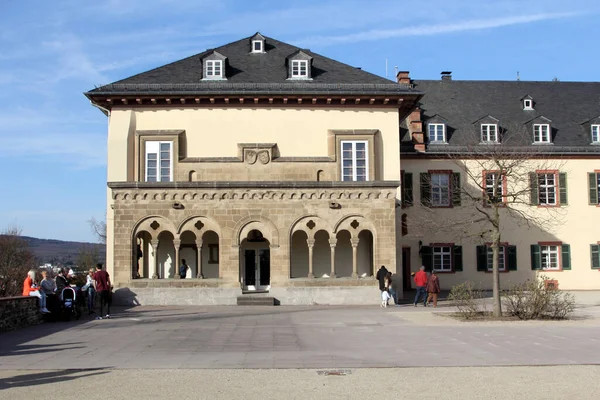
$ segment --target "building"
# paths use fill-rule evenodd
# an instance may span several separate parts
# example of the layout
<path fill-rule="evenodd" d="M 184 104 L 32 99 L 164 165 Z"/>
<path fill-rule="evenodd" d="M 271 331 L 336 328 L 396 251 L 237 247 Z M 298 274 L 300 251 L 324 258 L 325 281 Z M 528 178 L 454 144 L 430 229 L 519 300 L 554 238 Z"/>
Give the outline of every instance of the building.
<path fill-rule="evenodd" d="M 109 116 L 108 145 L 107 236 L 107 267 L 115 283 L 117 295 L 146 304 L 234 304 L 241 293 L 267 291 L 283 304 L 356 303 L 372 302 L 378 295 L 374 272 L 382 264 L 395 273 L 399 255 L 396 251 L 400 176 L 400 121 L 414 109 L 422 94 L 407 83 L 399 84 L 309 51 L 258 34 L 87 92 L 86 97 Z M 185 279 L 179 279 L 180 259 L 188 261 Z"/>

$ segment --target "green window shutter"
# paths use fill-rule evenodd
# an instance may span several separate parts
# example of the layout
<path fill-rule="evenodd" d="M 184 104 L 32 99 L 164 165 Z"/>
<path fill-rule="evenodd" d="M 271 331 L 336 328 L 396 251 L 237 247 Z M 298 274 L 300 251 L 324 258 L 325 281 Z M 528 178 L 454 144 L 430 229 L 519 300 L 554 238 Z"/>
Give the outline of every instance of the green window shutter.
<path fill-rule="evenodd" d="M 591 252 L 591 268 L 594 269 L 600 269 L 600 246 L 597 244 L 592 244 L 591 246 L 590 244 Z"/>
<path fill-rule="evenodd" d="M 462 246 L 453 246 L 453 270 L 456 271 L 463 271 L 463 263 L 462 250 Z"/>
<path fill-rule="evenodd" d="M 597 174 L 595 173 L 588 173 L 589 191 L 589 203 L 592 205 L 597 205 L 599 204 L 598 197 L 598 191 Z"/>
<path fill-rule="evenodd" d="M 561 245 L 562 257 L 562 269 L 565 270 L 571 270 L 570 248 L 570 245 L 567 244 L 563 244 Z"/>
<path fill-rule="evenodd" d="M 537 205 L 539 204 L 538 183 L 538 177 L 537 173 L 533 172 L 531 172 L 530 174 L 529 172 L 530 186 L 530 204 L 533 205 Z"/>
<path fill-rule="evenodd" d="M 506 254 L 507 269 L 510 271 L 516 271 L 517 269 L 517 247 L 513 245 L 511 245 L 506 247 Z"/>
<path fill-rule="evenodd" d="M 429 207 L 431 203 L 431 192 L 430 188 L 431 180 L 429 173 L 420 173 L 420 186 L 421 204 L 425 206 Z"/>
<path fill-rule="evenodd" d="M 476 246 L 477 264 L 477 271 L 487 271 L 487 246 L 483 245 L 479 245 L 481 246 Z"/>
<path fill-rule="evenodd" d="M 422 266 L 424 266 L 427 271 L 431 271 L 433 268 L 433 256 L 432 247 L 428 246 L 422 246 L 421 249 Z"/>
<path fill-rule="evenodd" d="M 404 173 L 402 179 L 402 207 L 409 207 L 413 205 L 413 173 Z"/>
<path fill-rule="evenodd" d="M 559 201 L 561 205 L 567 205 L 568 203 L 567 188 L 567 174 L 565 173 L 559 173 Z"/>
<path fill-rule="evenodd" d="M 537 270 L 541 269 L 541 250 L 539 245 L 535 244 L 534 244 L 532 245 L 531 246 L 531 269 L 533 270 Z"/>
<path fill-rule="evenodd" d="M 452 205 L 455 206 L 460 206 L 461 204 L 461 188 L 460 173 L 453 173 L 452 176 Z"/>

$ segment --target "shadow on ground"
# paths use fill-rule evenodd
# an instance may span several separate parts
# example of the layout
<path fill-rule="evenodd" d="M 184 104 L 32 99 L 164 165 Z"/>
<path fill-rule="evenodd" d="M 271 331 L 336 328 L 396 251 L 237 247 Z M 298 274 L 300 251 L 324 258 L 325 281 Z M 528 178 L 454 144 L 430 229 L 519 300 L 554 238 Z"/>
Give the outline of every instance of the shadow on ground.
<path fill-rule="evenodd" d="M 108 371 L 103 369 L 88 369 L 84 370 L 72 369 L 67 369 L 65 370 L 48 371 L 28 373 L 4 378 L 0 378 L 0 390 L 21 387 L 30 387 L 52 383 L 59 383 L 71 381 L 78 379 L 91 377 L 108 373 Z M 45 397 L 38 392 L 38 396 L 32 393 L 32 398 Z"/>

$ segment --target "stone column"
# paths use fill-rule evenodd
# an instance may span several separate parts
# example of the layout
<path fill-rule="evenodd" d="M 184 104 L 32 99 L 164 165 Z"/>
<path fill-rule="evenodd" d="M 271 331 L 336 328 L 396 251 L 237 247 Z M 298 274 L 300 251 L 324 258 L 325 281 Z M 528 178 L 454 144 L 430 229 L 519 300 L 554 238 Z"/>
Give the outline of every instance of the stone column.
<path fill-rule="evenodd" d="M 197 251 L 197 278 L 200 279 L 204 279 L 203 273 L 202 270 L 202 252 L 203 240 L 198 240 L 196 241 Z"/>
<path fill-rule="evenodd" d="M 336 278 L 335 267 L 335 248 L 337 243 L 337 239 L 329 239 L 330 248 L 331 262 L 331 269 L 330 278 Z"/>
<path fill-rule="evenodd" d="M 153 271 L 152 275 L 152 279 L 157 279 L 159 278 L 158 273 L 158 252 L 159 240 L 157 239 L 152 239 L 150 242 L 152 248 L 153 256 L 153 265 L 152 267 Z"/>
<path fill-rule="evenodd" d="M 309 267 L 308 278 L 313 278 L 315 277 L 313 271 L 313 252 L 315 241 L 315 239 L 307 239 L 307 243 L 309 252 Z"/>
<path fill-rule="evenodd" d="M 180 278 L 179 273 L 179 265 L 180 261 L 179 256 L 181 241 L 180 239 L 174 239 L 173 242 L 174 247 L 175 251 L 175 256 L 174 254 L 175 259 L 174 272 L 175 276 L 174 277 L 175 279 Z"/>
<path fill-rule="evenodd" d="M 351 238 L 352 252 L 352 266 L 353 268 L 352 273 L 352 277 L 354 278 L 358 278 L 357 259 L 357 249 L 359 241 L 359 239 L 357 238 L 353 238 L 352 240 Z"/>

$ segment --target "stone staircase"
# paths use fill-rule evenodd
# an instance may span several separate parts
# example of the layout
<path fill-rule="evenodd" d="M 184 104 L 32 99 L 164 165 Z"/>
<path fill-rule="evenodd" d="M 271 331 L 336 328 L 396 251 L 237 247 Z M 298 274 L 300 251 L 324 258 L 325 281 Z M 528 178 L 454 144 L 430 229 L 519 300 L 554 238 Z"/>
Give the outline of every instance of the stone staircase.
<path fill-rule="evenodd" d="M 279 301 L 273 297 L 269 296 L 269 292 L 246 292 L 237 297 L 237 305 L 242 306 L 272 306 L 279 305 Z"/>

